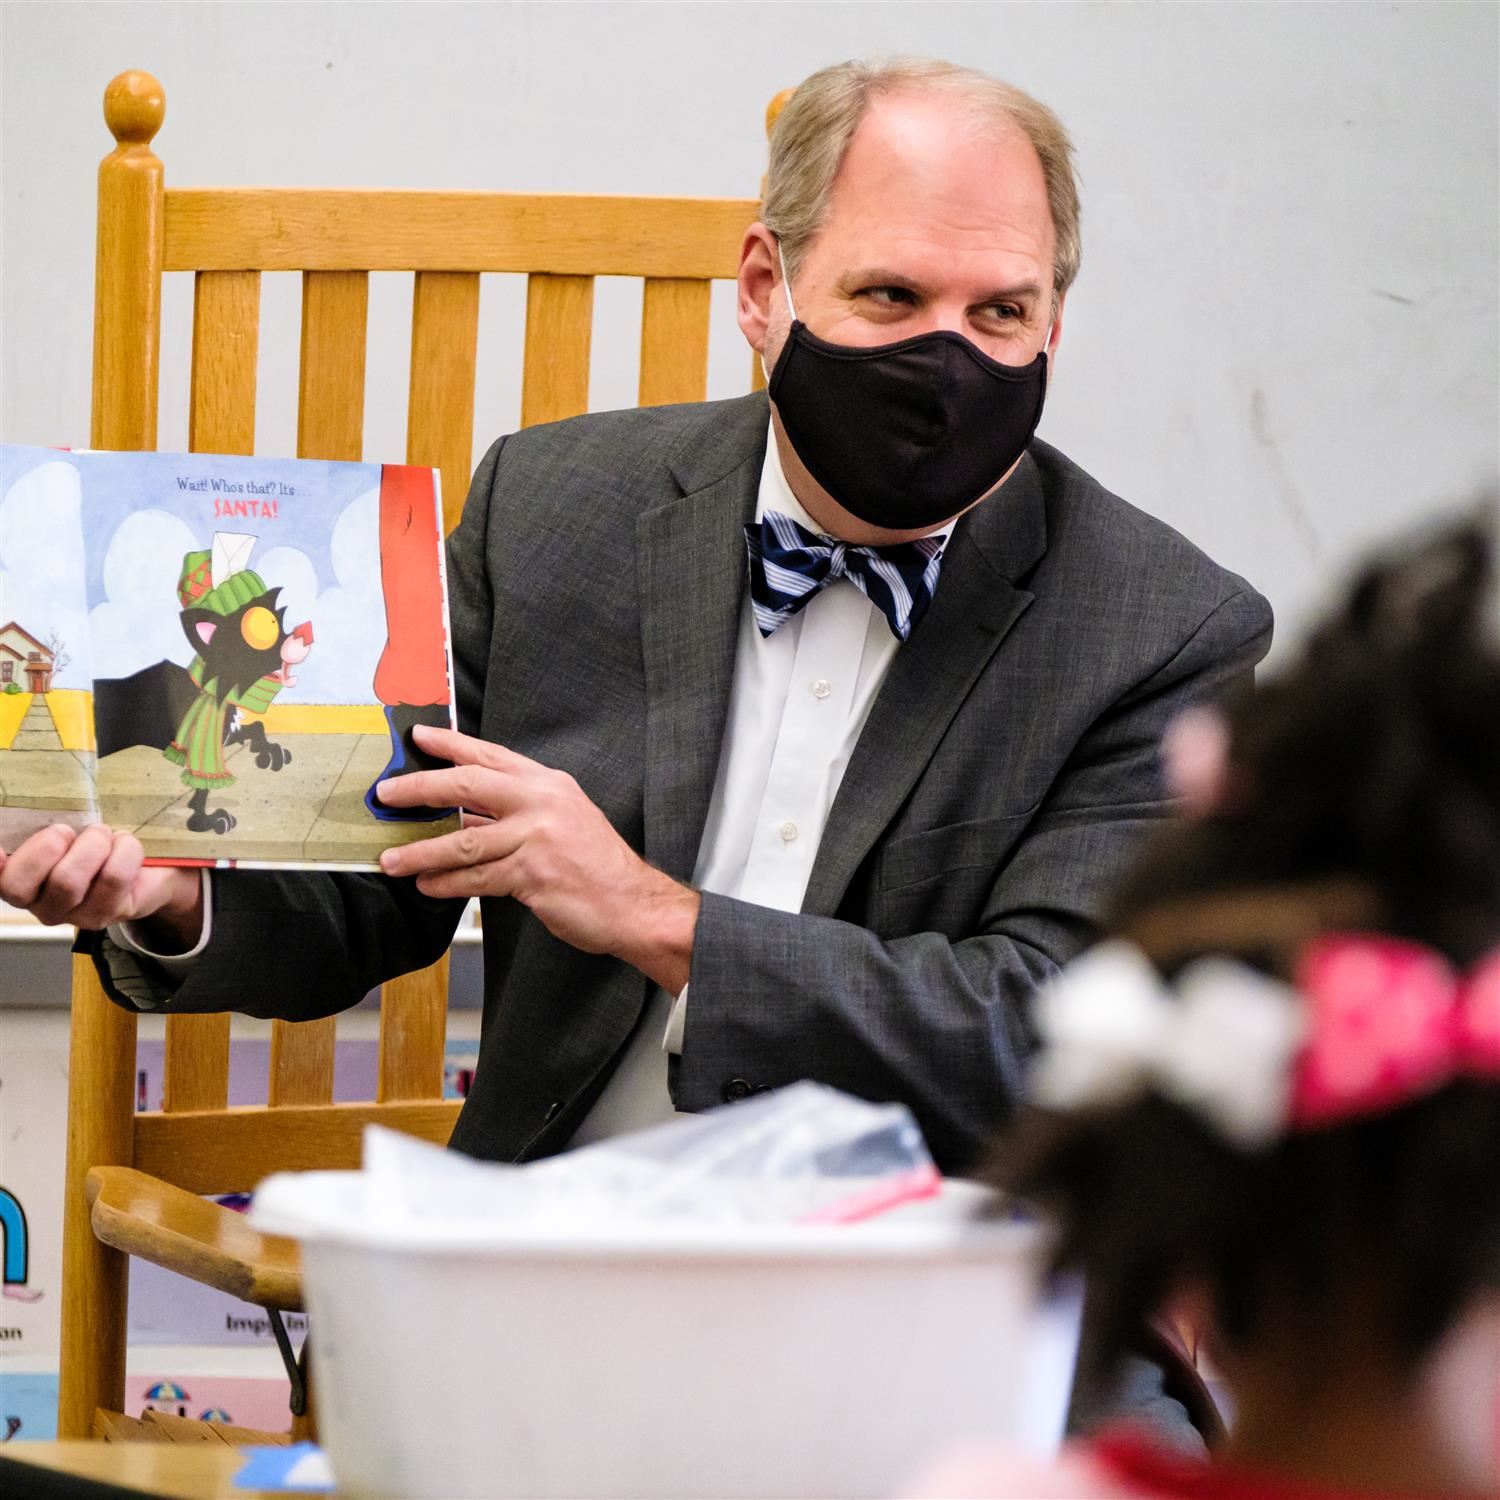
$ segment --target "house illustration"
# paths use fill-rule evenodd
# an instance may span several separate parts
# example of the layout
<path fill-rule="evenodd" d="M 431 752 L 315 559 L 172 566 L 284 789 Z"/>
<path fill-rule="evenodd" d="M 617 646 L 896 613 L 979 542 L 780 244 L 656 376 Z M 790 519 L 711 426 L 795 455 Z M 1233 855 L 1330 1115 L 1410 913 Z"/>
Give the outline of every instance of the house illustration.
<path fill-rule="evenodd" d="M 47 646 L 22 628 L 17 622 L 12 621 L 0 627 L 0 691 L 13 682 L 23 690 L 34 693 L 50 692 L 53 669 L 54 653 Z"/>

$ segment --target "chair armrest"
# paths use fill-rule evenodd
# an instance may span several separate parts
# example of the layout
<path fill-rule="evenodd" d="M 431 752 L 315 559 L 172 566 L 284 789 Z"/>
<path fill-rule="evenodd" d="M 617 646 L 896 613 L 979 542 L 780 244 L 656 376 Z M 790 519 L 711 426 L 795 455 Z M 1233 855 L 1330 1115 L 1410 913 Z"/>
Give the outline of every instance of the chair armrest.
<path fill-rule="evenodd" d="M 294 1240 L 258 1233 L 247 1224 L 243 1215 L 132 1168 L 105 1166 L 90 1169 L 85 1180 L 95 1235 L 103 1243 L 260 1306 L 285 1311 L 303 1310 L 299 1250 Z"/>

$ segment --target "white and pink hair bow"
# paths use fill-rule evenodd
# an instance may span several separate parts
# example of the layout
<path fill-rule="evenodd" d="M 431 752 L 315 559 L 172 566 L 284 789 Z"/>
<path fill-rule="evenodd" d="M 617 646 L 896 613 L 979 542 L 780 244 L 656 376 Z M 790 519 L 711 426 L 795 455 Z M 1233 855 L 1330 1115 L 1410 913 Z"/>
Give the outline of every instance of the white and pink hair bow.
<path fill-rule="evenodd" d="M 1121 1102 L 1149 1088 L 1199 1114 L 1235 1144 L 1252 1150 L 1294 1131 L 1391 1110 L 1462 1076 L 1500 1080 L 1500 949 L 1465 975 L 1458 975 L 1442 956 L 1416 943 L 1380 935 L 1338 934 L 1318 938 L 1303 951 L 1291 986 L 1228 958 L 1208 957 L 1186 965 L 1169 987 L 1139 948 L 1118 939 L 1084 953 L 1038 996 L 1035 1022 L 1043 1044 L 1032 1075 L 1032 1099 L 1044 1108 L 1067 1109 Z"/>

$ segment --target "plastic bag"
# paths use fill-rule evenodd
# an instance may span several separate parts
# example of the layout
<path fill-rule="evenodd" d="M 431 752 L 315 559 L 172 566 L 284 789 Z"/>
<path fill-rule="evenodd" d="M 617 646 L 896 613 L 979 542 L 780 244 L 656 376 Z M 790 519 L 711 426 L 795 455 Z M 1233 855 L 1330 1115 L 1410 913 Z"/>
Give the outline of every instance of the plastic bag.
<path fill-rule="evenodd" d="M 399 1221 L 497 1222 L 566 1226 L 588 1221 L 710 1223 L 852 1223 L 939 1192 L 942 1182 L 910 1111 L 900 1104 L 874 1105 L 812 1082 L 800 1084 L 516 1168 L 478 1162 L 375 1126 L 366 1129 L 363 1186 L 368 1217 Z"/>

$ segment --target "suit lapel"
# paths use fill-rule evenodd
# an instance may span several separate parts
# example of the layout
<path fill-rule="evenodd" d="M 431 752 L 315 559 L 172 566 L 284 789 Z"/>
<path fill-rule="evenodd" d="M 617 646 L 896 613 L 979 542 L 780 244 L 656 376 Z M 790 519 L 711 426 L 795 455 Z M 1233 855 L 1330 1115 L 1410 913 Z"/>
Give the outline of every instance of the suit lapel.
<path fill-rule="evenodd" d="M 683 881 L 692 876 L 717 770 L 733 674 L 738 626 L 748 571 L 743 526 L 753 519 L 768 429 L 768 409 L 764 396 L 737 403 L 735 420 L 711 452 L 700 446 L 671 465 L 683 497 L 643 513 L 637 523 L 637 565 L 647 709 L 644 802 L 644 853 L 652 863 Z"/>
<path fill-rule="evenodd" d="M 854 750 L 828 819 L 802 908 L 805 913 L 833 915 L 854 873 L 906 800 L 971 687 L 1034 596 L 1016 583 L 1046 551 L 1046 523 L 1043 492 L 1035 463 L 1027 455 L 1000 492 L 960 520 L 950 541 L 932 606 L 908 641 L 899 648 Z"/>

